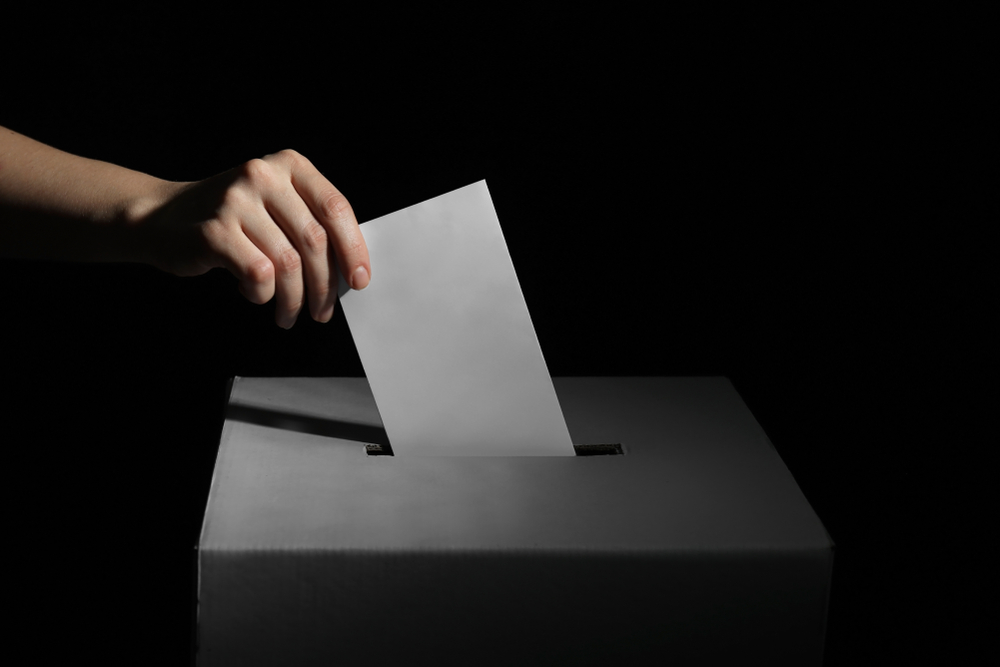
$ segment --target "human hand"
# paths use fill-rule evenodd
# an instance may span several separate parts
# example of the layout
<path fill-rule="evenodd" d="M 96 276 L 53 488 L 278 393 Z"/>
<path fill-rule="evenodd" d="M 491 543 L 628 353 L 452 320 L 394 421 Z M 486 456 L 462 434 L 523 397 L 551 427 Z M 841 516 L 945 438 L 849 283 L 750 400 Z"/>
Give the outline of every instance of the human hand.
<path fill-rule="evenodd" d="M 313 319 L 325 323 L 332 317 L 338 286 L 338 265 L 353 290 L 368 286 L 371 270 L 367 247 L 349 202 L 306 158 L 294 151 L 286 150 L 247 163 L 206 180 L 189 183 L 163 183 L 157 196 L 134 205 L 143 210 L 135 216 L 137 230 L 145 239 L 147 261 L 162 270 L 181 276 L 197 276 L 219 266 L 228 270 L 238 279 L 240 292 L 253 303 L 263 304 L 276 297 L 276 324 L 287 329 L 293 326 L 306 300 Z"/>

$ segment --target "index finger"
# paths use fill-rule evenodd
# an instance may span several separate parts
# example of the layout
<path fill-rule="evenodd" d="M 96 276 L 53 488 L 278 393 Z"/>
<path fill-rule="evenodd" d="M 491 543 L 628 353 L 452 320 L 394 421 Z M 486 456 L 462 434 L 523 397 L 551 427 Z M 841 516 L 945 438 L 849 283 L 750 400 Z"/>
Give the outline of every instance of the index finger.
<path fill-rule="evenodd" d="M 327 230 L 341 272 L 353 289 L 360 290 L 369 284 L 371 273 L 370 259 L 367 248 L 352 208 L 346 197 L 335 187 L 306 159 L 293 161 L 291 173 L 292 185 L 309 207 L 319 223 Z"/>

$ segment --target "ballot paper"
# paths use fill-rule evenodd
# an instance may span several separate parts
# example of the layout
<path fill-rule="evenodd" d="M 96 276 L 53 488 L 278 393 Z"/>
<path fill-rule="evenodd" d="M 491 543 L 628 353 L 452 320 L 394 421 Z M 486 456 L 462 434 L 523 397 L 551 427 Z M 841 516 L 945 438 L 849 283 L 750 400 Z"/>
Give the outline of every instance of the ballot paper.
<path fill-rule="evenodd" d="M 372 263 L 370 286 L 360 291 L 349 290 L 341 275 L 339 298 L 395 456 L 574 456 L 574 449 L 514 269 L 486 183 L 481 181 L 360 225 Z"/>

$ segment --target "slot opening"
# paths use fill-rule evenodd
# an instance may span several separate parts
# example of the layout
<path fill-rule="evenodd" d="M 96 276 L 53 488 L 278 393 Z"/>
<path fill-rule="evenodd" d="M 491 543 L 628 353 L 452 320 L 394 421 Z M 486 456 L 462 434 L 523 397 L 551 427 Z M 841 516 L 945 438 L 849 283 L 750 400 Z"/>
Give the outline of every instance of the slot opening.
<path fill-rule="evenodd" d="M 598 444 L 573 444 L 576 456 L 597 456 L 624 455 L 624 451 L 620 443 L 602 443 Z M 365 443 L 364 448 L 367 456 L 394 456 L 391 447 L 387 444 L 383 444 Z"/>

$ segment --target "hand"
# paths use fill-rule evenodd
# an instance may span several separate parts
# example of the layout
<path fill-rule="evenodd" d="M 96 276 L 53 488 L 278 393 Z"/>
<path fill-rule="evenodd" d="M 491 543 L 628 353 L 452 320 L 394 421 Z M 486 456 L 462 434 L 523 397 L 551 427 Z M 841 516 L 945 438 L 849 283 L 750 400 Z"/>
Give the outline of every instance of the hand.
<path fill-rule="evenodd" d="M 294 151 L 286 150 L 247 163 L 209 179 L 191 183 L 164 183 L 159 196 L 142 204 L 149 211 L 138 216 L 137 230 L 146 237 L 148 261 L 156 267 L 179 276 L 199 275 L 219 266 L 228 270 L 238 279 L 240 292 L 253 303 L 262 304 L 276 296 L 276 324 L 287 329 L 293 326 L 307 298 L 311 318 L 324 323 L 332 318 L 338 285 L 338 265 L 354 290 L 368 286 L 371 272 L 368 250 L 349 202 L 306 158 Z"/>

